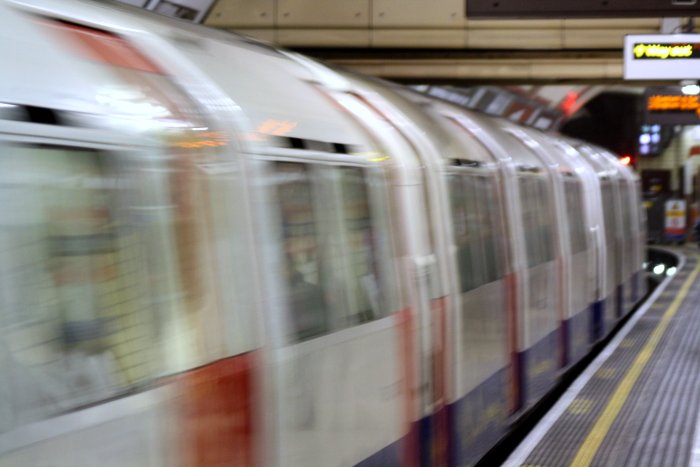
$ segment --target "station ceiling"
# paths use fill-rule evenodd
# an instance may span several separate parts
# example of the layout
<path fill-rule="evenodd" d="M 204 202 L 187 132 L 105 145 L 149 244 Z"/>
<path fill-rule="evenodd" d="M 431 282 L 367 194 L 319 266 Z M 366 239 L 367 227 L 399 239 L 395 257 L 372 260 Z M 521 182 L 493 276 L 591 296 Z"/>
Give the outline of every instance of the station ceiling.
<path fill-rule="evenodd" d="M 686 21 L 660 18 L 530 19 L 474 19 L 469 17 L 465 0 L 327 0 L 323 2 L 311 2 L 307 0 L 216 0 L 205 20 L 208 26 L 232 30 L 300 51 L 372 75 L 405 82 L 426 81 L 447 84 L 470 84 L 487 82 L 552 84 L 571 83 L 604 84 L 622 84 L 622 55 L 623 39 L 626 34 L 658 34 L 663 30 L 682 31 Z"/>

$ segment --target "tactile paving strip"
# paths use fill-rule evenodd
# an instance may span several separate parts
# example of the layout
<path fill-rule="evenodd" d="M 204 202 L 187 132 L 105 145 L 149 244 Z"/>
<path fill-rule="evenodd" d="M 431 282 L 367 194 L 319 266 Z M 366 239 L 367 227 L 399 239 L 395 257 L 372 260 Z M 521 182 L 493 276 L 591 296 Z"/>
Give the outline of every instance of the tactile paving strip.
<path fill-rule="evenodd" d="M 692 284 L 684 290 L 683 286 L 696 268 L 697 260 L 695 253 L 690 251 L 686 254 L 686 263 L 628 334 L 527 457 L 523 465 L 530 467 L 549 467 L 575 465 L 614 466 L 685 466 L 689 464 L 700 406 L 700 277 L 696 276 Z M 676 300 L 677 294 L 686 292 L 682 301 Z"/>

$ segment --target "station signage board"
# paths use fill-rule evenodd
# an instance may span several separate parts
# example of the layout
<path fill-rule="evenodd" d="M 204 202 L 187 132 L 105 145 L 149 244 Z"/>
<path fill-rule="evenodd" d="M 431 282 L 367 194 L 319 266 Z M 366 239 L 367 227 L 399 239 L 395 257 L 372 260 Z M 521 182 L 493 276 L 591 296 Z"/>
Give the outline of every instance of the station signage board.
<path fill-rule="evenodd" d="M 646 88 L 644 96 L 644 123 L 649 124 L 692 125 L 700 125 L 700 96 L 696 95 L 684 95 L 678 86 L 647 87 Z"/>
<path fill-rule="evenodd" d="M 694 79 L 700 78 L 700 34 L 668 34 L 666 35 L 626 35 L 624 41 L 624 78 L 628 80 L 671 80 Z"/>
<path fill-rule="evenodd" d="M 668 240 L 680 241 L 685 237 L 686 231 L 686 204 L 685 200 L 677 199 L 666 201 L 665 208 L 665 235 Z"/>
<path fill-rule="evenodd" d="M 552 0 L 466 0 L 466 14 L 469 19 L 502 18 L 611 18 L 700 16 L 700 4 L 695 0 L 582 0 L 574 1 Z"/>

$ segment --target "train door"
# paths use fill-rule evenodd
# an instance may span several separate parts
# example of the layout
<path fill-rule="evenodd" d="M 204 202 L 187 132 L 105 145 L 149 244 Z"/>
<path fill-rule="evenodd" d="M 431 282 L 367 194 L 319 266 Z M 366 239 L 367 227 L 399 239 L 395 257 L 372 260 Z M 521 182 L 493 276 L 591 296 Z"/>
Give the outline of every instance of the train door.
<path fill-rule="evenodd" d="M 511 355 L 515 347 L 510 338 L 511 321 L 514 311 L 510 286 L 512 282 L 504 211 L 503 178 L 493 155 L 471 134 L 456 121 L 447 108 L 435 104 L 435 116 L 444 126 L 442 166 L 437 173 L 444 178 L 449 197 L 447 203 L 449 209 L 448 228 L 444 233 L 449 247 L 448 265 L 451 277 L 449 328 L 447 371 L 451 376 L 448 405 L 450 451 L 450 465 L 469 465 L 481 458 L 505 433 L 513 395 Z"/>
<path fill-rule="evenodd" d="M 397 92 L 377 86 L 370 82 L 356 79 L 357 91 L 356 98 L 391 125 L 398 140 L 408 147 L 422 165 L 421 178 L 428 225 L 426 229 L 431 254 L 421 260 L 427 276 L 428 296 L 430 305 L 429 312 L 423 316 L 425 329 L 429 331 L 423 340 L 427 357 L 422 365 L 426 370 L 424 379 L 430 383 L 422 401 L 424 413 L 420 425 L 421 451 L 421 465 L 442 466 L 448 462 L 449 424 L 450 413 L 449 402 L 452 398 L 452 381 L 453 371 L 451 350 L 452 332 L 454 328 L 454 295 L 450 295 L 449 264 L 450 260 L 449 243 L 446 233 L 449 228 L 448 190 L 446 181 L 441 173 L 443 153 L 452 149 L 449 145 L 449 136 L 444 129 L 426 114 L 426 110 Z M 422 214 L 415 207 L 411 216 L 418 222 Z"/>
<path fill-rule="evenodd" d="M 475 127 L 474 133 L 494 154 L 500 162 L 507 181 L 506 198 L 508 202 L 509 230 L 512 252 L 511 258 L 516 275 L 517 319 L 514 328 L 517 353 L 515 362 L 517 387 L 515 410 L 523 409 L 535 402 L 554 384 L 559 365 L 562 350 L 558 339 L 562 316 L 558 305 L 559 277 L 556 266 L 558 251 L 556 247 L 558 233 L 554 222 L 555 210 L 552 180 L 544 165 L 527 145 L 512 137 L 503 138 L 500 128 L 492 120 L 470 116 L 476 123 L 465 125 Z"/>
<path fill-rule="evenodd" d="M 471 464 L 485 453 L 484 448 L 493 445 L 503 434 L 508 413 L 510 390 L 510 360 L 508 330 L 508 292 L 506 288 L 506 267 L 504 255 L 504 229 L 499 190 L 500 181 L 496 171 L 469 167 L 468 163 L 461 166 L 458 159 L 447 169 L 454 236 L 455 256 L 459 281 L 458 312 L 454 318 L 455 334 L 454 343 L 455 396 L 450 406 L 452 426 L 451 430 L 454 465 Z"/>
<path fill-rule="evenodd" d="M 588 180 L 594 175 L 574 148 L 561 141 L 542 138 L 535 131 L 527 131 L 531 136 L 539 141 L 547 151 L 547 157 L 559 180 L 561 190 L 557 193 L 562 209 L 559 215 L 566 228 L 561 230 L 564 250 L 566 275 L 563 279 L 565 283 L 565 319 L 562 337 L 565 343 L 566 365 L 573 364 L 587 353 L 592 342 L 591 331 L 593 324 L 593 307 L 596 300 L 596 244 L 591 234 L 593 226 L 592 218 L 588 210 L 590 191 L 587 187 Z"/>
<path fill-rule="evenodd" d="M 532 138 L 531 133 L 505 122 L 501 124 L 507 133 L 521 142 L 533 152 L 544 165 L 551 181 L 549 191 L 552 209 L 551 218 L 555 257 L 556 276 L 558 281 L 555 291 L 556 295 L 554 306 L 561 322 L 560 332 L 557 338 L 560 348 L 560 360 L 557 365 L 565 368 L 569 363 L 572 340 L 572 331 L 579 331 L 574 333 L 578 347 L 584 346 L 580 351 L 586 351 L 588 326 L 587 313 L 581 316 L 577 328 L 572 328 L 574 312 L 572 308 L 572 285 L 573 259 L 570 233 L 577 228 L 583 236 L 579 235 L 577 239 L 584 239 L 583 249 L 585 249 L 585 237 L 581 207 L 581 190 L 580 181 L 575 178 L 571 169 L 546 142 L 544 146 L 537 137 Z M 578 213 L 576 220 L 570 221 L 567 214 Z M 577 311 L 585 310 L 588 304 L 583 304 Z M 579 209 L 570 213 L 569 208 Z"/>
<path fill-rule="evenodd" d="M 641 285 L 643 262 L 641 253 L 644 249 L 645 241 L 645 230 L 644 221 L 641 217 L 642 213 L 636 207 L 641 201 L 638 178 L 628 167 L 620 167 L 618 171 L 620 175 L 620 188 L 621 206 L 624 224 L 622 241 L 625 254 L 625 266 L 623 276 L 623 314 L 628 313 L 642 297 L 646 287 Z M 615 157 L 606 153 L 608 162 L 613 165 L 618 163 Z"/>
<path fill-rule="evenodd" d="M 591 186 L 590 199 L 594 216 L 597 220 L 600 227 L 596 235 L 598 244 L 598 268 L 599 280 L 598 300 L 594 306 L 594 322 L 593 337 L 595 341 L 604 337 L 612 328 L 616 320 L 616 279 L 618 258 L 620 254 L 617 248 L 615 228 L 616 218 L 614 190 L 611 179 L 611 173 L 605 169 L 595 152 L 589 146 L 577 144 L 576 148 L 595 173 L 595 178 L 590 180 Z"/>
<path fill-rule="evenodd" d="M 647 217 L 646 210 L 642 202 L 642 194 L 641 181 L 639 177 L 635 177 L 633 192 L 633 202 L 638 205 L 637 211 L 638 227 L 638 239 L 636 255 L 634 286 L 636 291 L 634 298 L 636 303 L 644 297 L 647 293 L 647 285 L 644 264 L 646 260 L 647 230 Z"/>
<path fill-rule="evenodd" d="M 391 204 L 398 247 L 397 254 L 401 261 L 402 290 L 407 309 L 407 318 L 412 322 L 409 337 L 414 344 L 403 351 L 402 358 L 407 359 L 410 370 L 407 374 L 415 389 L 410 392 L 408 418 L 410 433 L 410 441 L 407 446 L 408 456 L 415 465 L 442 465 L 446 460 L 445 399 L 445 385 L 446 369 L 444 365 L 447 303 L 444 298 L 444 290 L 435 249 L 435 235 L 441 235 L 435 223 L 439 219 L 429 216 L 437 215 L 436 200 L 419 155 L 425 150 L 425 141 L 417 142 L 411 133 L 415 128 L 413 122 L 382 96 L 368 91 L 374 89 L 366 83 L 356 83 L 357 92 L 329 92 L 376 140 L 379 147 L 386 148 L 387 167 Z"/>
<path fill-rule="evenodd" d="M 520 197 L 521 210 L 528 270 L 528 299 L 526 306 L 524 329 L 525 333 L 525 351 L 521 356 L 524 369 L 523 374 L 526 391 L 522 402 L 529 404 L 539 399 L 553 384 L 553 378 L 560 360 L 560 349 L 557 337 L 561 318 L 556 301 L 558 280 L 555 262 L 556 256 L 556 232 L 553 216 L 553 197 L 551 190 L 549 177 L 541 170 L 521 164 L 518 168 L 517 184 Z"/>
<path fill-rule="evenodd" d="M 622 225 L 619 225 L 617 187 L 616 181 L 609 175 L 602 175 L 600 179 L 602 209 L 603 213 L 608 271 L 607 278 L 609 294 L 605 302 L 604 334 L 610 332 L 621 313 L 619 294 L 619 287 L 621 275 L 621 266 L 623 255 L 619 243 L 619 231 Z"/>
<path fill-rule="evenodd" d="M 621 172 L 618 184 L 618 193 L 622 224 L 622 234 L 620 240 L 621 248 L 623 252 L 623 261 L 621 275 L 621 315 L 623 316 L 630 312 L 635 303 L 634 274 L 636 272 L 637 254 L 639 235 L 638 229 L 639 225 L 637 218 L 636 203 L 634 199 L 634 181 L 626 179 Z"/>
<path fill-rule="evenodd" d="M 636 208 L 637 203 L 634 184 L 634 176 L 628 169 L 620 166 L 616 158 L 603 150 L 596 149 L 596 157 L 610 178 L 612 188 L 607 189 L 613 192 L 608 196 L 614 199 L 616 222 L 615 230 L 616 260 L 616 277 L 615 281 L 616 293 L 616 311 L 618 319 L 627 314 L 633 308 L 635 301 L 635 274 L 641 267 L 637 264 L 641 247 L 639 243 L 640 237 L 640 225 Z"/>
<path fill-rule="evenodd" d="M 269 162 L 267 179 L 276 220 L 284 306 L 273 318 L 282 320 L 282 334 L 274 359 L 278 404 L 277 421 L 280 464 L 293 466 L 374 465 L 398 465 L 404 461 L 405 419 L 407 392 L 402 356 L 411 354 L 407 313 L 398 311 L 395 290 L 397 282 L 393 267 L 393 241 L 391 237 L 383 171 L 379 167 L 363 166 L 346 160 L 330 163 L 319 154 L 317 158 L 283 157 Z"/>

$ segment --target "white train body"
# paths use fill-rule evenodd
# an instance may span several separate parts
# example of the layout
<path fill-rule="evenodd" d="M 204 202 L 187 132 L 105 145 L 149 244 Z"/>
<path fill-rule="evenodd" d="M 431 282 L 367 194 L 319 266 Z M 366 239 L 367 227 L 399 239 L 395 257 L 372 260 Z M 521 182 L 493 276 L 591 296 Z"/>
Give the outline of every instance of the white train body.
<path fill-rule="evenodd" d="M 383 83 L 344 72 L 239 37 L 93 2 L 19 0 L 0 3 L 0 169 L 0 247 L 4 250 L 0 276 L 0 465 L 228 465 L 311 466 L 472 465 L 508 432 L 509 426 L 555 385 L 562 372 L 581 359 L 644 295 L 643 263 L 645 230 L 636 176 L 600 148 L 496 120 Z"/>

